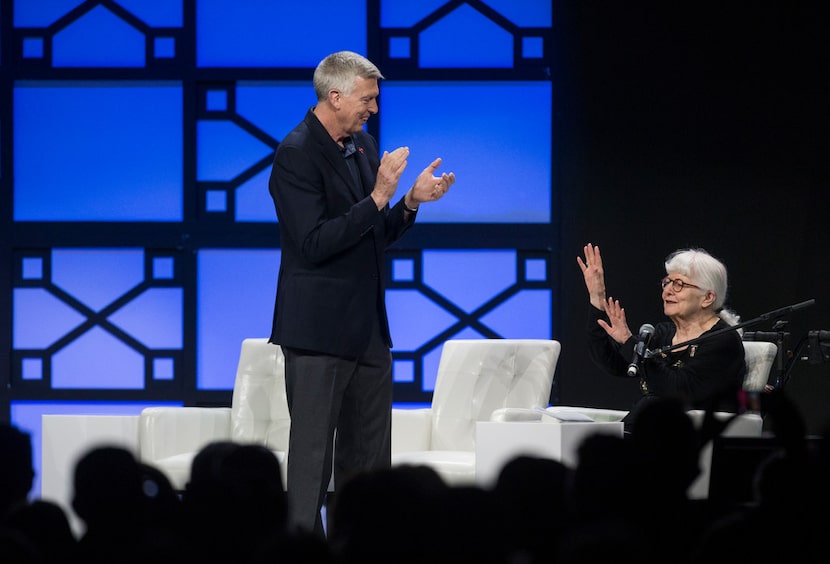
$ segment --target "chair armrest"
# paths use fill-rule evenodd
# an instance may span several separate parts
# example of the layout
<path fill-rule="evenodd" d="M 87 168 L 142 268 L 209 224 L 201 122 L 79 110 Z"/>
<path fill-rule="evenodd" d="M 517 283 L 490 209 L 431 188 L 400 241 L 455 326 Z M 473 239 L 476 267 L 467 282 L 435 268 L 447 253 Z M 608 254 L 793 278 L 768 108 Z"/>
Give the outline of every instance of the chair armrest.
<path fill-rule="evenodd" d="M 622 410 L 607 408 L 586 407 L 578 406 L 553 406 L 551 409 L 558 411 L 571 411 L 581 413 L 589 417 L 597 422 L 619 422 L 628 414 L 628 410 Z"/>
<path fill-rule="evenodd" d="M 497 408 L 491 415 L 489 420 L 493 422 L 514 422 L 541 421 L 543 414 L 534 409 L 528 408 L 508 408 Z"/>
<path fill-rule="evenodd" d="M 392 408 L 392 420 L 391 441 L 392 453 L 430 450 L 432 427 L 432 408 L 416 408 L 412 409 L 400 408 Z"/>
<path fill-rule="evenodd" d="M 718 411 L 711 414 L 714 418 L 715 422 L 724 427 L 718 429 L 718 434 L 734 437 L 761 437 L 763 433 L 763 419 L 760 414 L 752 412 L 747 412 L 739 414 Z M 686 412 L 694 424 L 697 429 L 701 428 L 706 416 L 706 411 L 698 409 L 693 409 Z M 710 435 L 707 439 L 712 439 Z"/>
<path fill-rule="evenodd" d="M 691 499 L 704 499 L 708 497 L 713 446 L 711 433 L 732 437 L 763 437 L 763 420 L 759 413 L 748 413 L 737 414 L 726 412 L 715 412 L 711 414 L 714 418 L 714 423 L 719 425 L 710 430 L 706 431 L 705 441 L 700 450 L 698 464 L 700 471 L 697 477 L 688 489 L 687 494 Z M 706 414 L 704 410 L 697 409 L 686 411 L 696 428 L 700 430 L 703 425 Z"/>
<path fill-rule="evenodd" d="M 173 456 L 185 453 L 194 453 L 210 442 L 230 439 L 230 419 L 231 409 L 227 407 L 179 407 L 157 406 L 143 409 L 139 418 L 139 459 L 149 464 Z"/>
<path fill-rule="evenodd" d="M 730 422 L 724 433 L 726 436 L 747 437 L 761 437 L 763 434 L 763 419 L 760 414 L 756 413 L 746 412 L 739 415 Z"/>

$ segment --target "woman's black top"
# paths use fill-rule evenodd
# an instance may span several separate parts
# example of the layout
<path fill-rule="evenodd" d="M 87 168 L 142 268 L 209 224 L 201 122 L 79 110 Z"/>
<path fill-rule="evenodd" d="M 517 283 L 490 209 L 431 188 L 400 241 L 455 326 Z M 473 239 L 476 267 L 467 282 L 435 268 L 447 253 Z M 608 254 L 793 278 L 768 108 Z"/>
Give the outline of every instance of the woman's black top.
<path fill-rule="evenodd" d="M 746 370 L 744 351 L 741 338 L 737 331 L 728 331 L 712 337 L 703 337 L 729 327 L 725 321 L 720 320 L 709 330 L 700 336 L 704 339 L 683 349 L 657 353 L 641 361 L 637 375 L 644 401 L 650 397 L 671 397 L 679 399 L 690 409 L 708 409 L 737 413 L 741 404 L 740 395 Z M 636 335 L 622 345 L 612 339 L 598 323 L 598 319 L 608 320 L 606 313 L 591 306 L 592 313 L 588 327 L 590 355 L 594 363 L 610 375 L 629 378 L 627 371 L 633 357 Z M 648 351 L 656 351 L 671 345 L 677 328 L 671 321 L 657 323 L 648 346 Z"/>

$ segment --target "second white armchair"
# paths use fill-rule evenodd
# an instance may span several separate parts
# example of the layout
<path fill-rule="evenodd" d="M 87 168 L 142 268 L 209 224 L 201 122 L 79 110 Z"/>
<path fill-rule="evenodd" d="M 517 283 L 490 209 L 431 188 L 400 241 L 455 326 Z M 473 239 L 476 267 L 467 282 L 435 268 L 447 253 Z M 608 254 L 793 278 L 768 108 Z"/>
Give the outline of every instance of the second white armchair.
<path fill-rule="evenodd" d="M 490 420 L 495 411 L 506 408 L 546 408 L 549 403 L 553 379 L 561 348 L 559 341 L 540 339 L 459 339 L 446 341 L 443 345 L 431 407 L 415 409 L 393 408 L 392 429 L 392 465 L 425 465 L 434 468 L 446 482 L 452 485 L 475 484 L 475 435 L 477 422 Z"/>

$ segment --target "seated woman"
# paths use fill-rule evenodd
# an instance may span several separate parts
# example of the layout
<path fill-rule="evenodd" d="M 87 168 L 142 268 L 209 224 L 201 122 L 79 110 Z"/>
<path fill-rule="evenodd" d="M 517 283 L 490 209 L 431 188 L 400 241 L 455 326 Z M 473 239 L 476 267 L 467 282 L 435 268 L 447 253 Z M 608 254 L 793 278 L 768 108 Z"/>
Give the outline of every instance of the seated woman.
<path fill-rule="evenodd" d="M 636 415 L 645 403 L 656 397 L 670 397 L 679 399 L 690 409 L 704 409 L 737 412 L 740 405 L 739 396 L 746 369 L 742 340 L 738 331 L 727 331 L 710 337 L 706 334 L 718 332 L 738 323 L 740 317 L 723 307 L 727 289 L 727 270 L 721 262 L 702 249 L 685 249 L 672 252 L 665 261 L 666 276 L 661 280 L 663 311 L 670 320 L 655 324 L 647 350 L 658 352 L 632 363 L 637 339 L 628 326 L 625 311 L 619 301 L 607 296 L 600 248 L 589 243 L 584 248 L 584 258 L 576 257 L 582 271 L 592 307 L 592 318 L 589 324 L 589 348 L 592 360 L 606 372 L 614 376 L 629 377 L 629 366 L 634 363 L 642 394 L 625 419 L 626 432 L 631 432 Z M 663 349 L 702 337 L 702 341 L 663 352 Z"/>

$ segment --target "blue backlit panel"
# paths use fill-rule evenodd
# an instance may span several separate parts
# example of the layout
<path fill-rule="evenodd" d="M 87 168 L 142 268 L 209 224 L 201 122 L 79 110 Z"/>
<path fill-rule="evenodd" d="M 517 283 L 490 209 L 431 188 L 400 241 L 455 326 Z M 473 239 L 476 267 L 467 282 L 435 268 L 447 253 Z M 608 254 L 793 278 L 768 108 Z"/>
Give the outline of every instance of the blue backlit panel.
<path fill-rule="evenodd" d="M 517 279 L 520 264 L 528 262 L 514 250 L 482 249 L 460 250 L 432 250 L 424 249 L 412 268 L 422 273 L 420 281 L 407 276 L 393 277 L 387 291 L 387 304 L 394 347 L 392 352 L 410 352 L 428 349 L 436 342 L 462 334 L 473 335 L 467 338 L 501 337 L 506 338 L 550 338 L 552 331 L 552 294 L 549 288 L 541 287 L 537 279 L 546 259 L 535 258 L 536 267 L 532 278 Z M 396 262 L 407 263 L 413 259 L 393 258 L 393 267 Z"/>
<path fill-rule="evenodd" d="M 510 32 L 501 27 L 467 4 L 463 4 L 420 33 L 420 46 L 419 67 L 426 68 L 513 68 L 513 38 Z"/>
<path fill-rule="evenodd" d="M 26 286 L 13 288 L 13 349 L 20 352 L 19 365 L 12 370 L 24 380 L 43 380 L 54 389 L 145 389 L 146 373 L 155 378 L 176 379 L 175 362 L 171 355 L 182 350 L 184 326 L 184 289 L 174 282 L 175 260 L 171 255 L 147 261 L 143 250 L 129 249 L 58 249 L 49 253 L 39 276 L 26 279 Z M 159 350 L 169 364 L 159 363 L 161 373 L 157 376 L 145 356 Z M 14 259 L 23 265 L 36 259 L 21 251 Z M 164 265 L 163 272 L 156 271 L 155 265 Z"/>
<path fill-rule="evenodd" d="M 522 27 L 552 27 L 552 18 L 553 2 L 550 0 L 484 0 L 484 3 L 498 12 L 516 25 Z"/>
<path fill-rule="evenodd" d="M 443 5 L 446 4 L 447 0 L 421 0 L 417 2 L 396 0 L 381 0 L 380 5 L 381 26 L 385 28 L 390 27 L 410 27 L 414 25 Z"/>
<path fill-rule="evenodd" d="M 44 349 L 48 347 L 71 330 L 77 327 L 86 319 L 84 315 L 45 289 L 41 288 L 15 288 L 12 293 L 13 307 L 13 337 L 12 344 L 14 349 Z M 49 319 L 49 323 L 42 323 L 41 319 Z"/>
<path fill-rule="evenodd" d="M 148 288 L 120 308 L 107 319 L 113 324 L 128 333 L 143 345 L 151 349 L 178 349 L 182 348 L 183 316 L 183 288 L 174 288 Z"/>
<path fill-rule="evenodd" d="M 144 253 L 142 249 L 71 249 L 55 248 L 51 255 L 51 280 L 54 285 L 71 295 L 86 306 L 96 311 L 100 310 L 128 291 L 137 286 L 144 280 Z"/>
<path fill-rule="evenodd" d="M 183 23 L 183 0 L 117 0 L 118 4 L 150 26 L 157 27 L 180 27 Z"/>
<path fill-rule="evenodd" d="M 145 364 L 143 355 L 100 327 L 92 327 L 52 356 L 52 374 L 51 383 L 53 389 L 144 389 Z M 143 322 L 150 323 L 150 318 L 146 317 Z M 156 324 L 156 328 L 161 328 L 163 324 Z"/>
<path fill-rule="evenodd" d="M 197 160 L 197 178 L 201 181 L 225 181 L 233 179 L 241 173 L 251 164 L 274 153 L 272 149 L 235 124 L 229 121 L 202 121 L 197 124 L 197 147 L 198 151 Z"/>
<path fill-rule="evenodd" d="M 418 223 L 549 223 L 551 219 L 552 173 L 552 85 L 548 82 L 404 82 L 382 81 L 380 100 L 380 141 L 382 150 L 392 150 L 399 146 L 409 146 L 411 151 L 409 162 L 399 186 L 411 186 L 422 169 L 438 156 L 444 159 L 437 173 L 454 171 L 458 181 L 437 205 L 426 204 L 418 217 Z"/>
<path fill-rule="evenodd" d="M 262 338 L 270 336 L 277 277 L 281 254 L 277 250 L 222 249 L 203 249 L 198 254 L 198 333 L 197 388 L 205 390 L 232 390 L 234 382 L 242 340 L 249 337 Z"/>
<path fill-rule="evenodd" d="M 53 67 L 142 67 L 146 64 L 144 35 L 137 29 L 118 17 L 104 6 L 97 6 L 75 21 L 68 27 L 57 32 L 53 39 Z"/>
<path fill-rule="evenodd" d="M 439 333 L 448 329 L 458 321 L 457 317 L 432 301 L 420 291 L 413 289 L 411 290 L 387 290 L 386 294 L 391 336 L 395 351 L 413 351 L 422 347 Z"/>
<path fill-rule="evenodd" d="M 277 223 L 277 218 L 275 208 L 268 187 L 268 183 L 271 171 L 269 166 L 249 181 L 240 185 L 236 190 L 236 222 L 266 222 Z"/>
<path fill-rule="evenodd" d="M 311 72 L 307 80 L 299 82 L 238 82 L 236 90 L 236 113 L 257 126 L 261 130 L 277 140 L 281 139 L 302 121 L 308 109 L 316 104 L 316 97 L 313 89 Z"/>
<path fill-rule="evenodd" d="M 199 122 L 197 128 L 197 176 L 199 181 L 212 182 L 206 195 L 207 211 L 221 212 L 227 210 L 229 193 L 234 199 L 234 220 L 238 222 L 264 222 L 275 223 L 277 219 L 268 189 L 272 157 L 279 140 L 300 122 L 309 108 L 316 103 L 310 80 L 306 82 L 259 82 L 243 81 L 237 84 L 235 89 L 207 89 L 205 103 L 208 117 L 217 117 Z M 217 192 L 222 182 L 227 193 Z"/>
<path fill-rule="evenodd" d="M 16 84 L 14 91 L 14 170 L 14 220 L 19 221 L 180 221 L 183 213 L 183 147 L 181 86 L 171 83 L 25 82 Z"/>
<path fill-rule="evenodd" d="M 14 23 L 15 27 L 46 27 L 53 23 L 68 12 L 78 6 L 82 4 L 85 0 L 14 0 Z"/>
<path fill-rule="evenodd" d="M 85 0 L 14 0 L 14 27 L 44 28 L 54 23 L 61 17 L 82 4 Z M 155 27 L 180 27 L 183 22 L 183 7 L 182 0 L 117 0 L 117 4 L 148 25 Z"/>
<path fill-rule="evenodd" d="M 552 23 L 552 10 L 553 2 L 549 0 L 486 0 L 482 2 L 518 26 L 525 27 L 550 27 Z M 416 2 L 406 2 L 399 0 L 381 0 L 380 5 L 381 27 L 411 27 L 440 8 L 450 3 L 446 0 L 420 0 Z"/>
<path fill-rule="evenodd" d="M 524 289 L 519 292 L 497 307 L 491 312 L 481 317 L 481 321 L 486 325 L 494 329 L 497 333 L 520 339 L 551 339 L 552 295 L 551 289 Z"/>
<path fill-rule="evenodd" d="M 196 47 L 197 67 L 315 67 L 322 58 L 334 51 L 348 50 L 366 54 L 366 0 L 323 0 L 315 2 L 276 2 L 272 0 L 197 0 Z"/>
<path fill-rule="evenodd" d="M 513 250 L 502 250 L 485 249 L 460 251 L 452 250 L 423 250 L 423 271 L 424 283 L 438 292 L 466 312 L 472 312 L 500 293 L 507 290 L 516 283 L 516 269 L 517 253 Z"/>

